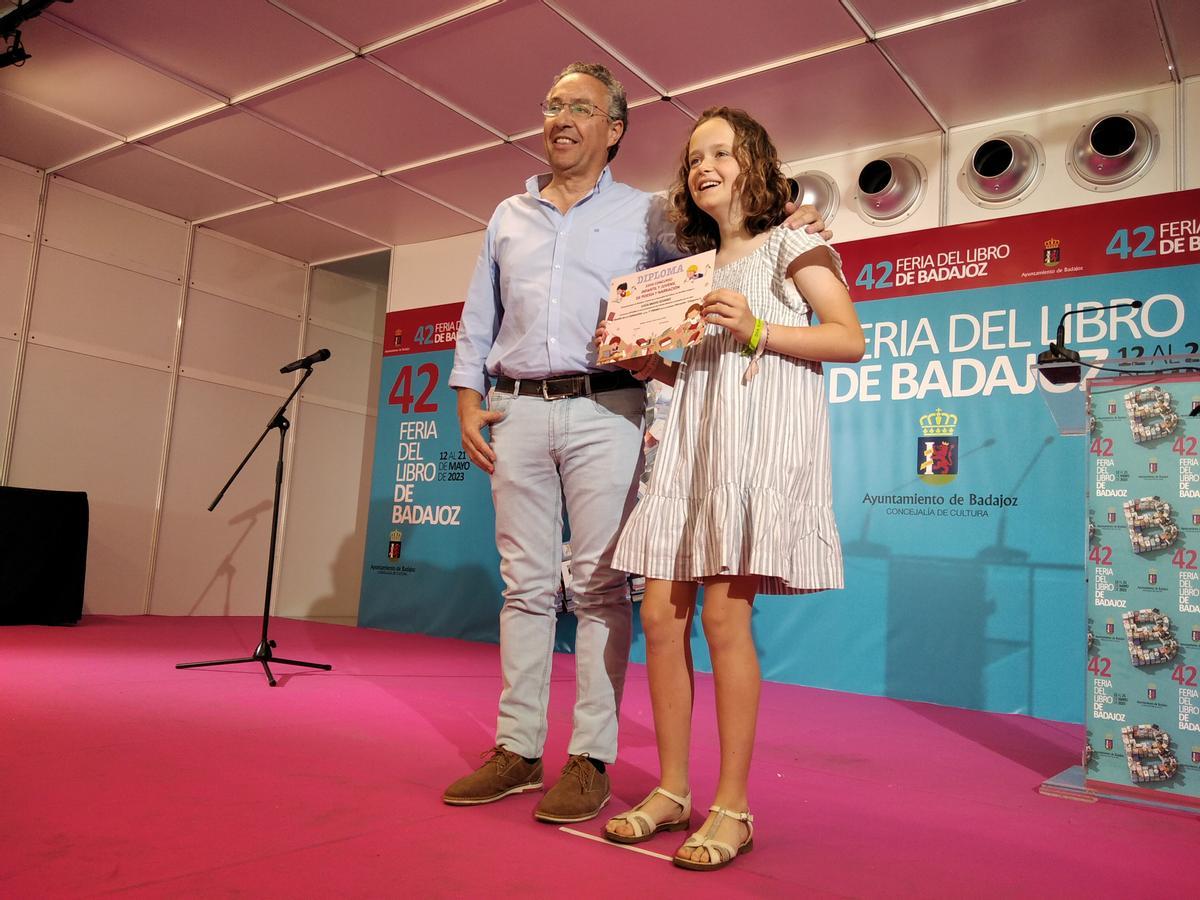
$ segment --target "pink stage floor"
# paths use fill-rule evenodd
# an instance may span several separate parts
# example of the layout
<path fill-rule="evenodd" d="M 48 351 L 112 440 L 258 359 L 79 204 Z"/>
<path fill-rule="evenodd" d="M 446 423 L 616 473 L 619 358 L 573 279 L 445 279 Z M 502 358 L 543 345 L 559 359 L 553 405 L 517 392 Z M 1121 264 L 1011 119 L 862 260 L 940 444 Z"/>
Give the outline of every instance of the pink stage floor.
<path fill-rule="evenodd" d="M 755 852 L 723 872 L 691 874 L 651 854 L 671 854 L 682 836 L 661 834 L 640 853 L 596 840 L 602 822 L 584 823 L 575 834 L 532 820 L 532 794 L 480 808 L 449 808 L 440 803 L 441 790 L 491 746 L 499 682 L 496 646 L 282 620 L 270 626 L 280 656 L 334 664 L 332 673 L 278 665 L 279 687 L 269 688 L 257 665 L 176 671 L 174 663 L 249 655 L 258 639 L 259 619 L 87 617 L 77 628 L 0 627 L 0 897 L 25 898 L 119 895 L 125 897 L 668 897 L 1114 897 L 1194 895 L 1198 817 L 1039 796 L 1038 784 L 1077 761 L 1083 735 L 1079 726 L 779 685 L 766 685 L 751 789 L 758 830 Z M 623 713 L 621 762 L 612 768 L 615 813 L 641 798 L 654 784 L 654 746 L 644 668 L 633 666 Z M 556 660 L 546 775 L 555 775 L 564 757 L 573 691 L 571 656 Z M 715 782 L 716 746 L 699 739 L 693 755 L 694 790 L 705 805 Z M 697 736 L 714 735 L 711 680 L 701 675 L 697 688 Z"/>

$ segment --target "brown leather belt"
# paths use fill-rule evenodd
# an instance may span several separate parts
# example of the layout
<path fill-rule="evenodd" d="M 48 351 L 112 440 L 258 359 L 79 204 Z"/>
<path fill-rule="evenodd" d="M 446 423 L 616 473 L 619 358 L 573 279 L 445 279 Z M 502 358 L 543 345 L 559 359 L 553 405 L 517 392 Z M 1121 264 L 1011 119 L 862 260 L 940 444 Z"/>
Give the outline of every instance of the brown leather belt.
<path fill-rule="evenodd" d="M 495 388 L 497 392 L 527 396 L 538 396 L 545 400 L 570 399 L 614 390 L 633 388 L 644 389 L 644 383 L 637 381 L 627 370 L 607 371 L 560 376 L 544 379 L 514 379 L 503 375 L 495 376 Z"/>

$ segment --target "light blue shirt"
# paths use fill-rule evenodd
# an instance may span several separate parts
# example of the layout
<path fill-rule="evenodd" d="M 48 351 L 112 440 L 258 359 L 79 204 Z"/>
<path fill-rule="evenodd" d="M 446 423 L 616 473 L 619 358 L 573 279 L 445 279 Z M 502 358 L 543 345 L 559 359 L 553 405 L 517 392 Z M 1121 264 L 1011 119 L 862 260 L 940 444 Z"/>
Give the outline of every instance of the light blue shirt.
<path fill-rule="evenodd" d="M 540 195 L 550 176 L 536 176 L 526 181 L 527 192 L 507 199 L 498 206 L 489 223 L 464 306 L 449 385 L 487 393 L 491 376 L 502 375 L 517 379 L 536 379 L 608 368 L 595 366 L 596 350 L 592 342 L 610 291 L 610 279 L 680 257 L 661 195 L 652 195 L 615 181 L 606 166 L 593 189 L 564 214 Z"/>

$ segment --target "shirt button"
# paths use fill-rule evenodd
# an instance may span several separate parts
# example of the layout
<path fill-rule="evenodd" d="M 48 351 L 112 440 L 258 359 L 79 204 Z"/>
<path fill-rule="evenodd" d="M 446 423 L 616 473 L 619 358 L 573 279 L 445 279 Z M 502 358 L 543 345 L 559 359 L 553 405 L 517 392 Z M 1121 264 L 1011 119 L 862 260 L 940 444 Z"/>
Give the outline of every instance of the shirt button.
<path fill-rule="evenodd" d="M 556 343 L 557 341 L 557 339 L 553 337 L 551 337 L 550 340 L 551 343 Z"/>
<path fill-rule="evenodd" d="M 557 298 L 552 298 L 551 302 L 553 303 L 551 304 L 557 304 Z"/>

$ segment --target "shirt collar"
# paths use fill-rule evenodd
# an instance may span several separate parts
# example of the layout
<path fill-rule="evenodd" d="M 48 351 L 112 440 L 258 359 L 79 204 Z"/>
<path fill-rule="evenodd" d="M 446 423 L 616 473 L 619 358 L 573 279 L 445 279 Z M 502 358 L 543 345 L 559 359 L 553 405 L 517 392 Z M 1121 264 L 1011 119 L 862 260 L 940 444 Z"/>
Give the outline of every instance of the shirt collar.
<path fill-rule="evenodd" d="M 552 177 L 552 173 L 543 173 L 530 177 L 526 182 L 527 191 L 536 199 L 542 200 L 541 192 L 549 183 Z M 606 165 L 602 171 L 595 186 L 587 196 L 591 196 L 607 187 L 613 180 L 609 166 Z"/>

